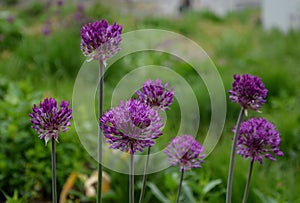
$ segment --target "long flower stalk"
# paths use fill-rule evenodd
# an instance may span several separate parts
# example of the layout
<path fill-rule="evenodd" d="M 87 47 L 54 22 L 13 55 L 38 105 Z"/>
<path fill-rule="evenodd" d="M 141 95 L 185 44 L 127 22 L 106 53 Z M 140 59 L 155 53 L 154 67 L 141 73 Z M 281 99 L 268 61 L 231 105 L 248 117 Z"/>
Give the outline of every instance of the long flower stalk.
<path fill-rule="evenodd" d="M 248 196 L 250 185 L 252 175 L 254 160 L 253 158 L 250 163 L 250 166 L 248 176 L 246 185 L 243 199 L 243 203 L 246 203 L 248 198 Z"/>
<path fill-rule="evenodd" d="M 102 130 L 100 126 L 101 125 L 101 121 L 99 126 L 98 133 L 98 162 L 98 178 L 97 197 L 97 203 L 101 203 L 102 201 L 102 173 L 103 169 L 102 164 Z M 104 70 L 105 66 L 102 60 L 99 60 L 100 65 L 99 66 L 99 101 L 98 105 L 99 113 L 98 111 L 99 118 L 100 118 L 103 112 L 103 99 L 104 81 Z"/>
<path fill-rule="evenodd" d="M 181 175 L 178 188 L 177 197 L 176 203 L 179 203 L 181 190 L 183 179 L 184 174 L 184 170 L 181 170 Z"/>
<path fill-rule="evenodd" d="M 227 188 L 227 190 L 226 203 L 231 203 L 232 189 L 233 176 L 234 166 L 236 150 L 238 137 L 240 127 L 245 110 L 242 108 L 241 108 L 237 122 L 236 127 L 237 125 L 236 130 L 234 134 L 232 146 L 231 156 L 230 157 L 230 163 L 228 175 Z"/>
<path fill-rule="evenodd" d="M 130 153 L 130 168 L 129 173 L 130 171 L 129 178 L 129 203 L 134 203 L 134 153 Z"/>
<path fill-rule="evenodd" d="M 52 138 L 52 148 L 51 152 L 52 168 L 52 201 L 53 203 L 57 203 L 57 194 L 56 177 L 56 159 L 55 144 L 55 140 L 56 139 Z"/>
<path fill-rule="evenodd" d="M 147 174 L 149 162 L 150 153 L 151 149 L 151 147 L 148 147 L 148 149 L 146 161 L 144 171 L 142 186 L 141 191 L 139 202 L 140 203 L 142 203 L 144 199 L 145 191 L 146 188 Z"/>

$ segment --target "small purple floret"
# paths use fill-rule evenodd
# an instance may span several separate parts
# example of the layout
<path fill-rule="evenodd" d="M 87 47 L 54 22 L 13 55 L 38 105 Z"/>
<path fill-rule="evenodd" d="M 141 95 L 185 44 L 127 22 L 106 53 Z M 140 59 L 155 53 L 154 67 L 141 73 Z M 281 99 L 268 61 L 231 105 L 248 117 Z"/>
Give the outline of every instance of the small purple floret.
<path fill-rule="evenodd" d="M 157 79 L 156 82 L 149 80 L 143 83 L 142 89 L 139 91 L 137 91 L 138 99 L 143 102 L 152 107 L 152 108 L 156 108 L 162 110 L 169 109 L 169 108 L 173 101 L 174 95 L 175 94 L 173 90 L 173 88 L 168 89 L 168 84 L 163 85 L 161 81 Z"/>
<path fill-rule="evenodd" d="M 15 19 L 15 17 L 13 16 L 8 16 L 6 19 L 7 22 L 10 23 L 14 23 Z"/>
<path fill-rule="evenodd" d="M 245 74 L 241 76 L 239 75 L 234 75 L 234 81 L 232 85 L 232 90 L 229 91 L 230 96 L 229 97 L 233 103 L 238 103 L 243 109 L 247 110 L 249 108 L 255 111 L 259 111 L 257 110 L 265 103 L 265 99 L 267 95 L 268 91 L 259 77 L 250 75 L 249 74 Z"/>
<path fill-rule="evenodd" d="M 63 0 L 57 0 L 56 5 L 57 3 L 58 8 L 59 7 L 63 6 L 64 2 Z"/>
<path fill-rule="evenodd" d="M 280 151 L 279 147 L 281 139 L 280 140 L 280 135 L 278 131 L 272 123 L 263 118 L 252 118 L 247 121 L 241 123 L 240 132 L 238 136 L 237 151 L 238 154 L 245 158 L 250 157 L 252 161 L 259 161 L 263 165 L 263 157 L 264 157 L 273 161 L 276 160 L 273 155 L 283 156 L 283 152 Z M 235 127 L 232 131 L 235 132 Z"/>
<path fill-rule="evenodd" d="M 115 149 L 119 149 L 125 152 L 129 152 L 133 154 L 137 151 L 143 152 L 144 148 L 153 146 L 155 143 L 154 139 L 158 138 L 162 133 L 161 127 L 163 126 L 162 119 L 158 114 L 157 110 L 152 109 L 151 107 L 143 103 L 138 100 L 131 99 L 125 102 L 121 101 L 119 106 L 108 111 L 101 116 L 100 121 L 100 126 L 103 131 L 107 143 L 110 144 L 110 148 Z"/>
<path fill-rule="evenodd" d="M 180 170 L 183 172 L 187 169 L 197 168 L 201 167 L 201 163 L 203 163 L 206 156 L 205 154 L 201 154 L 204 152 L 204 147 L 190 135 L 184 135 L 182 136 L 176 136 L 176 137 L 172 139 L 171 143 L 167 145 L 166 149 L 164 151 L 167 156 L 168 156 L 170 164 L 175 166 L 178 165 L 180 166 Z"/>
<path fill-rule="evenodd" d="M 49 36 L 51 33 L 51 25 L 50 21 L 47 21 L 43 27 L 42 30 L 42 34 L 45 36 Z"/>
<path fill-rule="evenodd" d="M 47 143 L 50 139 L 54 138 L 54 140 L 58 142 L 58 135 L 60 131 L 62 132 L 66 132 L 71 124 L 70 120 L 72 117 L 72 109 L 69 108 L 69 103 L 63 100 L 60 105 L 60 110 L 58 107 L 56 100 L 53 98 L 47 98 L 42 102 L 40 102 L 39 108 L 35 103 L 32 110 L 32 113 L 30 114 L 32 126 L 39 134 L 39 138 L 41 139 L 45 139 L 45 143 L 48 144 Z"/>
<path fill-rule="evenodd" d="M 89 57 L 89 60 L 101 60 L 105 62 L 119 51 L 122 38 L 121 37 L 122 30 L 122 26 L 115 23 L 113 25 L 109 25 L 105 19 L 100 20 L 102 21 L 97 21 L 84 25 L 81 30 L 81 49 L 84 55 Z"/>

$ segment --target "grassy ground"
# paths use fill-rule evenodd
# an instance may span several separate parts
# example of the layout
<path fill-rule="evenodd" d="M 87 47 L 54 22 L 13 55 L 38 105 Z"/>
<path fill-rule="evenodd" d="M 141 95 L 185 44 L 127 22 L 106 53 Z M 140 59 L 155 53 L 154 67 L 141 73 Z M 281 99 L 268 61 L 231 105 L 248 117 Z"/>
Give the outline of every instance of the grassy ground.
<path fill-rule="evenodd" d="M 85 59 L 80 52 L 80 28 L 83 23 L 96 19 L 106 18 L 111 22 L 116 21 L 124 26 L 124 32 L 145 28 L 157 28 L 181 33 L 198 43 L 209 55 L 215 63 L 222 78 L 226 91 L 231 88 L 233 74 L 251 73 L 260 76 L 269 90 L 267 103 L 262 110 L 264 116 L 275 124 L 282 135 L 282 143 L 281 148 L 285 156 L 274 162 L 266 160 L 264 165 L 255 164 L 249 199 L 249 202 L 299 202 L 300 198 L 296 188 L 300 180 L 299 150 L 300 114 L 300 91 L 298 87 L 300 83 L 300 31 L 298 30 L 283 34 L 277 30 L 265 31 L 261 28 L 259 9 L 227 14 L 223 19 L 209 12 L 190 12 L 174 18 L 158 17 L 137 17 L 111 10 L 98 4 L 85 10 L 81 19 L 75 21 L 74 16 L 78 11 L 75 4 L 64 5 L 61 9 L 54 5 L 46 8 L 40 2 L 24 8 L 5 7 L 5 17 L 0 18 L 0 65 L 1 69 L 0 82 L 0 122 L 1 143 L 0 168 L 0 189 L 9 195 L 15 190 L 25 199 L 35 201 L 44 199 L 49 200 L 51 196 L 49 151 L 30 128 L 28 114 L 32 105 L 45 96 L 52 96 L 71 101 L 74 82 L 78 71 Z M 187 173 L 183 187 L 184 202 L 224 202 L 232 133 L 231 130 L 237 118 L 239 107 L 227 100 L 227 116 L 222 138 L 201 169 L 197 169 Z M 187 65 L 166 54 L 155 54 L 141 53 L 141 55 L 133 55 L 117 62 L 106 76 L 106 89 L 108 96 L 122 76 L 131 70 L 147 62 L 159 65 L 167 64 L 187 79 L 194 90 L 200 89 L 195 74 Z M 71 132 L 61 137 L 58 153 L 59 165 L 58 182 L 60 190 L 72 171 L 90 175 L 97 165 L 81 145 L 74 128 Z M 163 202 L 166 198 L 171 202 L 175 202 L 178 177 L 178 168 L 171 168 L 149 176 L 149 185 L 145 202 Z M 105 196 L 106 202 L 121 202 L 127 198 L 127 176 L 105 168 L 111 179 L 110 190 Z M 233 202 L 240 202 L 243 192 L 250 161 L 238 157 L 234 179 Z M 201 100 L 199 109 L 205 116 L 199 134 L 205 133 L 210 120 L 210 102 L 207 93 L 194 92 Z M 73 199 L 87 200 L 84 194 L 83 183 L 78 179 L 70 192 Z M 51 24 L 51 33 L 45 37 L 41 31 L 47 22 Z M 172 127 L 166 126 L 165 134 L 173 134 Z M 176 124 L 176 114 L 170 119 L 170 125 Z M 136 177 L 137 195 L 141 177 Z M 5 20 L 9 16 L 15 16 L 12 23 Z M 179 107 L 173 106 L 172 111 L 177 112 Z M 257 113 L 250 112 L 250 116 L 257 116 Z M 158 146 L 163 147 L 167 139 Z"/>

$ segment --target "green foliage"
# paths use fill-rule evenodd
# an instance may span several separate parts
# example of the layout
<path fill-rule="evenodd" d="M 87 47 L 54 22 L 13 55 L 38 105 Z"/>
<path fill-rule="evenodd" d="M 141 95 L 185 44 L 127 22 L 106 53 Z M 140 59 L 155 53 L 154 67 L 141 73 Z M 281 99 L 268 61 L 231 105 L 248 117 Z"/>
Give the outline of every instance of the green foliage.
<path fill-rule="evenodd" d="M 89 16 L 94 19 L 91 20 L 99 20 L 103 18 L 107 19 L 109 22 L 113 22 L 117 20 L 113 17 L 114 12 L 110 9 L 104 6 L 100 3 L 98 3 L 96 2 L 89 11 Z"/>
<path fill-rule="evenodd" d="M 210 21 L 216 23 L 222 23 L 225 19 L 222 17 L 209 10 L 200 10 L 202 11 L 198 11 L 185 13 L 185 15 L 184 17 L 190 20 L 190 19 L 194 21 L 195 22 L 200 21 L 198 20 L 205 21 Z"/>
<path fill-rule="evenodd" d="M 12 6 L 18 3 L 20 1 L 18 0 L 3 0 L 3 2 L 5 5 Z"/>
<path fill-rule="evenodd" d="M 282 142 L 281 146 L 283 151 L 285 152 L 285 156 L 293 160 L 299 165 L 298 153 L 296 153 L 300 151 L 300 146 L 297 144 L 299 141 L 300 125 L 299 127 L 300 117 L 300 110 L 297 106 L 300 98 L 290 97 L 286 93 L 282 93 L 279 98 L 271 98 L 271 105 L 272 111 L 270 110 L 267 112 L 269 119 L 273 121 L 276 125 L 282 136 Z"/>
<path fill-rule="evenodd" d="M 218 202 L 222 201 L 225 189 L 221 186 L 222 180 L 219 179 L 211 180 L 210 177 L 205 174 L 207 170 L 203 169 L 198 169 L 194 171 L 189 171 L 185 172 L 184 179 L 182 184 L 181 197 L 180 195 L 181 202 L 188 202 L 193 203 L 198 202 L 202 203 L 207 202 Z M 161 175 L 156 174 L 149 178 L 147 185 L 149 189 L 147 195 L 152 196 L 149 200 L 144 202 L 164 202 L 162 203 L 174 202 L 176 201 L 178 186 L 180 177 L 180 173 L 177 167 L 174 169 L 169 169 Z M 158 177 L 164 180 L 159 183 L 155 181 Z"/>
<path fill-rule="evenodd" d="M 80 43 L 80 39 L 77 33 L 72 30 L 68 29 L 68 31 L 60 32 L 56 32 L 49 36 L 50 37 L 38 36 L 28 37 L 22 41 L 19 47 L 16 51 L 16 56 L 19 58 L 20 62 L 19 64 L 20 68 L 27 64 L 31 64 L 31 70 L 38 73 L 40 75 L 47 74 L 54 75 L 58 77 L 68 77 L 75 76 L 82 62 L 82 58 L 79 43 Z M 67 44 L 68 48 L 65 48 Z M 51 45 L 55 44 L 55 46 Z"/>
<path fill-rule="evenodd" d="M 5 18 L 8 18 L 8 16 L 1 19 L 1 15 L 0 17 L 0 52 L 2 52 L 4 50 L 11 50 L 15 48 L 19 43 L 21 40 L 23 36 L 21 32 L 21 28 L 20 28 L 19 24 L 15 23 L 11 23 Z"/>
<path fill-rule="evenodd" d="M 36 1 L 34 2 L 33 3 L 28 5 L 24 10 L 21 15 L 32 18 L 36 17 L 42 14 L 45 10 L 45 6 L 43 2 Z"/>
<path fill-rule="evenodd" d="M 147 185 L 150 189 L 152 193 L 160 202 L 165 203 L 169 203 L 169 200 L 165 196 L 159 189 L 156 185 L 151 182 L 148 182 Z"/>
<path fill-rule="evenodd" d="M 1 169 L 0 187 L 3 191 L 4 187 L 7 193 L 11 193 L 15 190 L 20 191 L 31 188 L 34 185 L 27 182 L 26 172 L 30 163 L 30 157 L 26 157 L 26 150 L 31 148 L 35 142 L 34 139 L 30 139 L 31 135 L 30 125 L 27 118 L 30 111 L 30 107 L 35 98 L 39 95 L 32 93 L 31 87 L 25 83 L 20 83 L 18 85 L 1 80 L 1 96 L 0 105 L 2 110 L 0 116 L 0 125 L 1 143 L 0 141 L 1 156 L 0 171 Z M 27 197 L 34 196 L 34 189 L 27 194 L 21 194 L 22 196 Z M 31 181 L 35 179 L 27 179 Z M 34 151 L 33 155 L 35 155 Z"/>
<path fill-rule="evenodd" d="M 10 197 L 5 193 L 3 192 L 4 195 L 6 199 L 6 203 L 25 203 L 25 199 L 24 198 L 20 198 L 17 196 L 19 196 L 17 191 L 15 190 L 12 197 Z"/>

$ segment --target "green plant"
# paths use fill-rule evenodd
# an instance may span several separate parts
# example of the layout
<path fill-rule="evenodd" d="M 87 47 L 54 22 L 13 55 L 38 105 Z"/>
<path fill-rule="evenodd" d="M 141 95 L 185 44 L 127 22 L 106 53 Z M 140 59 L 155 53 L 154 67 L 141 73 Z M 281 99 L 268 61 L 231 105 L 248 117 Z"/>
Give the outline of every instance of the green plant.
<path fill-rule="evenodd" d="M 19 198 L 18 192 L 15 190 L 12 197 L 9 197 L 4 191 L 3 193 L 6 199 L 6 203 L 24 203 L 26 202 L 24 198 Z"/>
<path fill-rule="evenodd" d="M 3 18 L 2 20 L 0 16 L 0 53 L 5 50 L 11 50 L 15 49 L 20 42 L 23 37 L 23 35 L 21 31 L 21 28 L 18 23 L 14 22 L 9 22 L 7 19 Z"/>
<path fill-rule="evenodd" d="M 18 0 L 4 0 L 4 4 L 10 6 L 12 6 L 18 3 L 20 1 Z"/>

